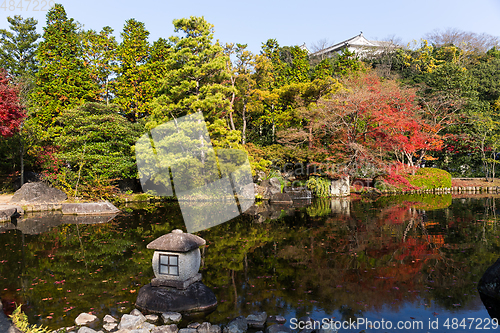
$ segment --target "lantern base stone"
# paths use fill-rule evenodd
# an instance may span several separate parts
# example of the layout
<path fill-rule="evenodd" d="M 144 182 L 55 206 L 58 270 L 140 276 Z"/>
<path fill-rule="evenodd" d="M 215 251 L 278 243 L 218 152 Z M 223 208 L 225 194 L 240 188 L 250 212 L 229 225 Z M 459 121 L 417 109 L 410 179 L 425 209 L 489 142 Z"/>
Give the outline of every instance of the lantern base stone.
<path fill-rule="evenodd" d="M 140 289 L 136 302 L 136 307 L 142 311 L 150 313 L 178 312 L 184 314 L 196 314 L 200 313 L 207 314 L 215 310 L 217 306 L 217 301 L 215 295 L 210 288 L 198 281 L 191 284 L 184 290 L 166 286 L 153 286 L 151 282 Z"/>

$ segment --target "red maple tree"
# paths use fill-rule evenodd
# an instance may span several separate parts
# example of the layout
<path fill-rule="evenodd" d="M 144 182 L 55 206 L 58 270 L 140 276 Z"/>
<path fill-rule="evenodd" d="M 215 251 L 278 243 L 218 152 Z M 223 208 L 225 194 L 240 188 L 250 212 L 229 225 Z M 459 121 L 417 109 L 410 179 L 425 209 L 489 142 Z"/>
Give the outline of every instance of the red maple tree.
<path fill-rule="evenodd" d="M 18 131 L 23 120 L 26 116 L 24 109 L 21 105 L 19 99 L 19 94 L 17 89 L 10 81 L 5 70 L 0 68 L 0 136 L 5 137 L 10 137 Z"/>
<path fill-rule="evenodd" d="M 437 125 L 433 126 L 420 116 L 421 112 L 420 106 L 415 102 L 415 91 L 404 87 L 395 80 L 382 80 L 373 73 L 369 73 L 348 77 L 343 83 L 344 88 L 332 98 L 320 101 L 321 113 L 316 122 L 322 125 L 322 129 L 330 138 L 331 154 L 342 155 L 349 165 L 361 165 L 367 162 L 381 165 L 393 156 L 402 163 L 406 163 L 410 167 L 414 165 L 414 158 L 421 156 L 427 151 L 441 149 L 441 140 L 437 134 L 439 129 Z M 318 129 L 316 133 L 321 134 Z"/>

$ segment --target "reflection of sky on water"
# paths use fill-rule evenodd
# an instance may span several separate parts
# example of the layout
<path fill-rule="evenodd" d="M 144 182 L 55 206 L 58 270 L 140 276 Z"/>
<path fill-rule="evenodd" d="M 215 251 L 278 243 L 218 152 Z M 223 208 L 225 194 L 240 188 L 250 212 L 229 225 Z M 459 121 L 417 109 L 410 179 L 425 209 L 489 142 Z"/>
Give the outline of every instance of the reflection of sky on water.
<path fill-rule="evenodd" d="M 414 322 L 419 321 L 423 323 L 424 329 L 420 330 L 414 329 L 403 331 L 414 332 L 466 332 L 485 331 L 485 324 L 480 325 L 484 329 L 469 329 L 470 322 L 470 318 L 490 319 L 490 318 L 478 295 L 471 303 L 464 307 L 457 308 L 457 311 L 451 311 L 434 304 L 427 306 L 417 304 L 410 302 L 406 302 L 401 305 L 399 311 L 395 312 L 385 306 L 380 312 L 368 311 L 361 316 L 357 315 L 356 318 L 363 318 L 367 321 L 375 322 L 388 321 L 392 322 L 393 330 L 387 330 L 366 329 L 365 324 L 361 323 L 358 329 L 341 329 L 340 332 L 351 332 L 359 333 L 363 328 L 367 332 L 400 332 L 404 330 L 396 330 L 397 322 L 404 321 Z M 327 313 L 316 307 L 309 315 L 314 320 L 321 321 L 325 318 L 332 318 L 337 321 L 350 320 L 347 318 L 342 319 L 342 314 L 338 311 L 331 313 Z M 466 321 L 467 328 L 448 329 L 443 326 L 448 318 L 450 321 L 454 318 L 458 319 L 459 324 L 464 318 Z M 298 318 L 295 312 L 291 311 L 284 315 L 287 320 L 287 326 L 292 318 Z M 438 318 L 439 330 L 429 330 L 429 322 L 435 322 Z M 476 321 L 473 327 L 479 325 L 479 321 Z M 492 327 L 490 324 L 490 332 Z"/>

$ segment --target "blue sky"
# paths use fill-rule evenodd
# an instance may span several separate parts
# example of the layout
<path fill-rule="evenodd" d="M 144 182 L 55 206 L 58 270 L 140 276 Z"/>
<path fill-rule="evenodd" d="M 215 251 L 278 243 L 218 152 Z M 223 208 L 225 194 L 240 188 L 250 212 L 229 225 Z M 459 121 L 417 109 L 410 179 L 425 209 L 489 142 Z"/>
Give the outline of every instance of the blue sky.
<path fill-rule="evenodd" d="M 86 29 L 98 30 L 107 25 L 113 28 L 118 38 L 126 20 L 134 18 L 145 23 L 150 33 L 150 42 L 162 37 L 167 38 L 173 34 L 172 19 L 193 16 L 202 16 L 215 26 L 215 38 L 224 43 L 229 42 L 246 43 L 251 51 L 258 53 L 262 43 L 271 38 L 277 39 L 280 45 L 300 45 L 304 43 L 309 47 L 321 39 L 327 39 L 332 42 L 339 42 L 358 34 L 361 30 L 368 39 L 383 40 L 390 36 L 397 36 L 405 43 L 420 39 L 425 33 L 450 27 L 478 33 L 484 32 L 496 36 L 500 36 L 500 0 L 478 0 L 474 2 L 461 0 L 379 1 L 356 0 L 352 1 L 318 0 L 300 1 L 292 0 L 284 1 L 262 0 L 245 1 L 207 0 L 154 1 L 124 0 L 58 0 L 64 6 L 68 15 L 83 24 Z M 40 11 L 47 0 L 23 0 L 23 10 L 17 7 L 21 0 L 0 0 L 3 6 L 0 10 L 0 28 L 8 28 L 7 16 L 20 15 L 24 17 L 35 17 L 39 22 L 40 33 L 45 23 L 46 11 Z M 38 1 L 38 11 L 33 10 Z M 9 7 L 9 4 L 15 4 L 17 8 Z M 50 6 L 45 5 L 45 10 Z"/>

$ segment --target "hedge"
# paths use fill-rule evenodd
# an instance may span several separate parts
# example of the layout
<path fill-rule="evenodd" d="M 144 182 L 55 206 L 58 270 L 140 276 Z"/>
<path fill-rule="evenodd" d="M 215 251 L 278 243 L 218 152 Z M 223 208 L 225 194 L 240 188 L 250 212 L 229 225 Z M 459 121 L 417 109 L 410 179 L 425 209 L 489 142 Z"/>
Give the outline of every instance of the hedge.
<path fill-rule="evenodd" d="M 451 178 L 451 174 L 444 170 L 439 169 L 435 168 L 421 168 L 417 170 L 415 175 L 408 175 L 407 178 L 410 184 L 421 189 L 449 188 L 452 186 Z"/>

